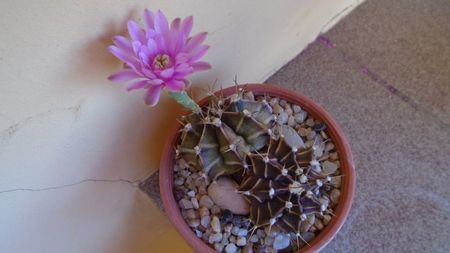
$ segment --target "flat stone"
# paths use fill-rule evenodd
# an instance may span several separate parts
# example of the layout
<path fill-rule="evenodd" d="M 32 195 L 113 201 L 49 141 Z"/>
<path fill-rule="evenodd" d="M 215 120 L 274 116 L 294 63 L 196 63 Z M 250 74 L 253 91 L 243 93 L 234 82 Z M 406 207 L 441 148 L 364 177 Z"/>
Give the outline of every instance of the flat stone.
<path fill-rule="evenodd" d="M 184 199 L 182 199 L 178 202 L 180 207 L 183 209 L 189 209 L 193 208 L 193 206 L 192 202 L 188 200 L 183 198 Z"/>
<path fill-rule="evenodd" d="M 213 205 L 214 207 L 214 203 L 209 196 L 205 195 L 204 195 L 200 198 L 199 205 L 199 206 L 208 208 L 208 209 L 212 208 Z"/>
<path fill-rule="evenodd" d="M 220 208 L 230 210 L 233 214 L 245 215 L 249 213 L 249 204 L 242 195 L 236 192 L 237 186 L 236 182 L 229 178 L 225 177 L 221 177 L 215 182 L 211 183 L 208 189 L 208 194 L 212 199 Z"/>
<path fill-rule="evenodd" d="M 287 248 L 290 244 L 290 238 L 287 234 L 283 233 L 279 233 L 275 238 L 273 243 L 273 247 L 275 250 L 279 250 Z"/>
<path fill-rule="evenodd" d="M 322 171 L 326 174 L 331 174 L 335 173 L 338 167 L 336 163 L 328 161 L 326 161 L 322 163 Z"/>
<path fill-rule="evenodd" d="M 339 198 L 341 194 L 340 190 L 336 189 L 333 189 L 331 193 L 330 194 L 330 198 L 333 204 L 337 204 L 339 200 Z"/>

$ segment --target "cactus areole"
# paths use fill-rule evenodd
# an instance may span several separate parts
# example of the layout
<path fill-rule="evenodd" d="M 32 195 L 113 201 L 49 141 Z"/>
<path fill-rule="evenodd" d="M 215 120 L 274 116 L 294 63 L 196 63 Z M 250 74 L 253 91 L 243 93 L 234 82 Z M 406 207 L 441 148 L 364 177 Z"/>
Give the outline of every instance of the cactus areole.
<path fill-rule="evenodd" d="M 313 252 L 321 249 L 332 239 L 344 222 L 349 212 L 353 197 L 355 185 L 355 177 L 351 151 L 340 129 L 331 117 L 320 107 L 307 98 L 287 90 L 269 85 L 248 84 L 230 88 L 217 92 L 201 102 L 201 110 L 182 117 L 182 126 L 178 133 L 174 133 L 172 142 L 168 143 L 173 151 L 174 144 L 176 159 L 183 159 L 191 166 L 203 171 L 205 177 L 215 180 L 221 177 L 230 177 L 238 183 L 237 192 L 243 195 L 250 204 L 249 219 L 253 229 L 271 227 L 275 226 L 295 237 L 290 240 L 303 240 L 301 234 L 309 221 L 310 216 L 327 214 L 335 217 L 325 230 L 309 244 L 308 252 Z M 279 125 L 266 96 L 278 96 L 272 92 L 281 94 L 281 98 L 297 103 L 316 116 L 329 126 L 329 131 L 336 144 L 343 175 L 338 175 L 321 169 L 321 163 L 315 153 L 315 145 L 306 145 L 295 129 L 285 125 Z M 171 179 L 170 170 L 161 172 L 161 191 L 165 207 L 169 214 L 177 212 L 171 219 L 179 228 L 182 235 L 189 238 L 188 243 L 200 252 L 214 252 L 197 238 L 196 238 L 185 224 L 180 216 L 175 203 L 168 203 L 167 196 L 171 194 L 172 181 L 165 185 L 167 178 Z M 331 208 L 330 194 L 333 178 L 343 176 L 341 189 L 343 194 L 337 207 Z M 173 153 L 163 155 L 161 170 L 173 165 Z M 254 91 L 255 97 L 246 91 Z"/>

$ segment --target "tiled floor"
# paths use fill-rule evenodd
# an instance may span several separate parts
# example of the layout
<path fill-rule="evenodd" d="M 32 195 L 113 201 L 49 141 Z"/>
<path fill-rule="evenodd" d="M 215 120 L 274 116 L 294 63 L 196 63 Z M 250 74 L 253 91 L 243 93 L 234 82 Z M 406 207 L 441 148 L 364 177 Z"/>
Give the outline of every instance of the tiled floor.
<path fill-rule="evenodd" d="M 267 80 L 268 83 L 275 83 L 304 93 L 325 107 L 341 125 L 350 142 L 354 155 L 357 173 L 357 195 L 350 215 L 342 230 L 323 252 L 447 252 L 450 248 L 450 8 L 450 1 L 409 1 L 369 0 L 355 10 L 330 31 L 320 37 L 292 61 Z"/>

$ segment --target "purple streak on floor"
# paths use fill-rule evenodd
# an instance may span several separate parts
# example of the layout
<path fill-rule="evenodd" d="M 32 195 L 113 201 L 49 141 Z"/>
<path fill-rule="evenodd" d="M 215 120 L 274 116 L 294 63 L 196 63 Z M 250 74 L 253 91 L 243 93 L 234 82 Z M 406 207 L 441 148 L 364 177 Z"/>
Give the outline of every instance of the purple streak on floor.
<path fill-rule="evenodd" d="M 332 41 L 328 38 L 323 35 L 319 35 L 316 40 L 316 43 L 319 43 L 325 47 L 331 49 L 336 49 L 339 53 L 344 61 L 352 64 L 357 66 L 361 73 L 369 77 L 376 83 L 380 85 L 386 89 L 390 93 L 395 96 L 399 98 L 404 102 L 411 106 L 413 109 L 417 110 L 419 106 L 415 101 L 398 89 L 392 84 L 391 84 L 386 80 L 363 64 L 360 63 L 355 59 L 349 55 L 338 49 Z"/>

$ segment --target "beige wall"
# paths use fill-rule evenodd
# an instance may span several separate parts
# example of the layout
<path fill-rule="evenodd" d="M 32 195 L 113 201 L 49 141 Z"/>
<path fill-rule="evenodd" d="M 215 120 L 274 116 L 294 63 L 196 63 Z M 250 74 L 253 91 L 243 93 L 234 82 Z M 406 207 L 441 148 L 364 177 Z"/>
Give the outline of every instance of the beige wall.
<path fill-rule="evenodd" d="M 324 29 L 330 26 L 362 0 L 230 1 L 116 1 L 106 0 L 50 1 L 1 0 L 0 5 L 0 29 L 2 33 L 0 43 L 0 191 L 19 188 L 37 189 L 74 183 L 87 179 L 138 179 L 157 171 L 161 147 L 179 109 L 173 102 L 163 99 L 155 109 L 144 106 L 141 92 L 126 93 L 124 87 L 107 81 L 106 76 L 119 68 L 120 63 L 105 50 L 113 34 L 124 33 L 126 18 L 139 17 L 144 7 L 164 10 L 169 17 L 195 15 L 195 31 L 210 31 L 207 41 L 212 47 L 206 58 L 213 64 L 213 70 L 191 77 L 198 88 L 217 80 L 220 85 L 230 84 L 236 74 L 239 82 L 261 82 L 297 54 Z M 0 193 L 0 252 L 23 252 L 32 250 L 36 252 L 165 252 L 172 249 L 183 251 L 186 247 L 159 210 L 131 185 L 124 182 L 90 181 L 65 187 L 40 191 L 21 190 Z"/>

